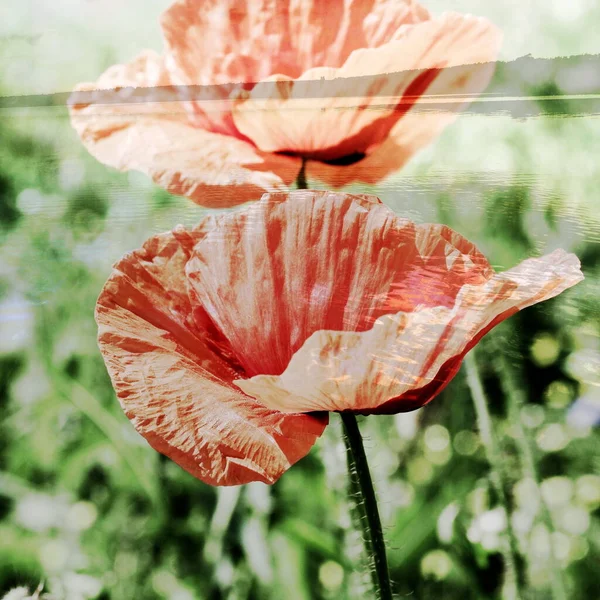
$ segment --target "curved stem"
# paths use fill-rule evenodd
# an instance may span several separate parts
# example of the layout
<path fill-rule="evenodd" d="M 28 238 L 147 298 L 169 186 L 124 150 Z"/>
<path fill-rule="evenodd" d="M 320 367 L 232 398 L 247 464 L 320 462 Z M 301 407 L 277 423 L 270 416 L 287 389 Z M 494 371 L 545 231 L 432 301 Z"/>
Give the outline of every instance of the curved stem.
<path fill-rule="evenodd" d="M 521 596 L 520 589 L 522 585 L 522 576 L 518 567 L 518 556 L 516 539 L 511 523 L 508 502 L 504 487 L 504 477 L 501 458 L 493 430 L 491 416 L 488 409 L 488 403 L 479 374 L 473 350 L 465 357 L 466 379 L 471 392 L 481 438 L 491 470 L 490 478 L 498 499 L 505 511 L 507 522 L 508 543 L 503 552 L 506 565 L 506 574 L 507 578 L 504 588 L 504 598 L 518 600 Z"/>
<path fill-rule="evenodd" d="M 362 440 L 355 415 L 349 412 L 340 414 L 344 427 L 344 440 L 346 447 L 351 495 L 355 497 L 366 550 L 371 568 L 371 574 L 376 600 L 392 600 L 391 586 L 387 563 L 385 543 L 374 489 Z"/>

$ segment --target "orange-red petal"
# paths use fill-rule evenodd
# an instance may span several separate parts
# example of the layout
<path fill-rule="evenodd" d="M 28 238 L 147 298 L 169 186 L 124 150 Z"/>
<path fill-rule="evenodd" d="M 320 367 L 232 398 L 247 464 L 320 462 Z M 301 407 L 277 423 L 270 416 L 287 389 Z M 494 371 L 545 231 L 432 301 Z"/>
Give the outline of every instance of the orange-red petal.
<path fill-rule="evenodd" d="M 451 305 L 463 284 L 484 282 L 492 272 L 486 260 L 469 242 L 443 226 L 418 226 L 396 215 L 375 196 L 359 196 L 330 192 L 301 190 L 283 194 L 267 194 L 246 209 L 215 216 L 213 228 L 196 245 L 186 268 L 189 282 L 197 302 L 203 306 L 231 344 L 232 349 L 248 375 L 280 374 L 308 337 L 317 330 L 360 331 L 367 330 L 380 315 L 423 306 Z"/>
<path fill-rule="evenodd" d="M 429 402 L 455 375 L 463 357 L 484 334 L 501 321 L 523 308 L 553 297 L 583 279 L 576 256 L 558 250 L 544 257 L 526 260 L 513 269 L 495 275 L 484 283 L 464 286 L 459 293 L 453 306 L 428 307 L 381 317 L 369 331 L 359 332 L 320 331 L 313 334 L 293 357 L 282 375 L 262 375 L 234 382 L 246 393 L 255 397 L 268 407 L 283 411 L 354 411 L 362 413 L 400 412 L 417 408 Z"/>
<path fill-rule="evenodd" d="M 418 22 L 429 18 L 428 12 L 413 0 L 202 0 L 178 0 L 165 11 L 161 20 L 171 70 L 178 84 L 205 84 L 240 82 L 256 82 L 273 74 L 281 74 L 294 77 L 315 66 L 340 67 L 352 51 L 358 48 L 379 46 L 391 40 L 401 26 Z"/>
<path fill-rule="evenodd" d="M 128 255 L 116 265 L 98 300 L 95 316 L 99 327 L 99 345 L 121 405 L 136 428 L 156 450 L 168 456 L 197 478 L 214 485 L 231 485 L 254 481 L 273 482 L 296 461 L 306 455 L 326 425 L 326 417 L 284 414 L 266 408 L 244 394 L 231 381 L 241 373 L 236 365 L 228 362 L 227 342 L 206 327 L 210 320 L 200 307 L 191 306 L 186 289 L 185 266 L 193 245 L 204 236 L 210 219 L 189 233 L 182 228 L 151 238 L 142 249 Z"/>
<path fill-rule="evenodd" d="M 172 193 L 187 196 L 199 204 L 213 208 L 234 206 L 245 202 L 266 191 L 283 190 L 294 180 L 300 168 L 300 159 L 267 154 L 258 150 L 251 144 L 235 137 L 210 132 L 192 124 L 178 90 L 170 85 L 170 79 L 161 58 L 147 51 L 128 64 L 112 66 L 95 84 L 81 84 L 70 99 L 71 121 L 86 147 L 99 161 L 123 171 L 134 169 L 146 173 L 159 185 Z"/>
<path fill-rule="evenodd" d="M 378 46 L 390 40 L 402 24 L 410 24 L 427 18 L 429 13 L 412 0 L 290 0 L 178 0 L 166 10 L 161 20 L 166 46 L 166 56 L 173 82 L 183 86 L 195 86 L 193 96 L 186 104 L 193 116 L 213 131 L 240 137 L 228 110 L 211 110 L 206 107 L 216 100 L 226 102 L 235 93 L 275 74 L 297 77 L 310 68 L 320 66 L 337 67 L 342 65 L 352 51 L 358 48 Z"/>
<path fill-rule="evenodd" d="M 272 152 L 292 152 L 323 161 L 372 153 L 394 131 L 394 139 L 401 138 L 402 120 L 425 95 L 477 94 L 489 83 L 500 42 L 500 31 L 487 20 L 448 12 L 439 18 L 401 27 L 392 40 L 378 47 L 355 49 L 340 68 L 321 66 L 306 71 L 298 78 L 278 74 L 258 85 L 233 107 L 233 118 L 237 129 L 249 138 L 262 150 Z M 425 140 L 426 131 L 422 131 L 417 145 L 423 145 L 437 134 L 458 108 L 469 102 L 463 97 L 460 102 L 454 102 L 438 121 Z M 319 176 L 319 166 L 311 165 L 313 175 Z"/>

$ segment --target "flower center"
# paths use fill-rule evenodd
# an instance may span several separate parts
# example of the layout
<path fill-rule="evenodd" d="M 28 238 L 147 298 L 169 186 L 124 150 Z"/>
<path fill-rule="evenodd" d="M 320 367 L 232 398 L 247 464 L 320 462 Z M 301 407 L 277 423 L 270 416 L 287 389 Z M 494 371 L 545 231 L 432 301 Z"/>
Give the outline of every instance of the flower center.
<path fill-rule="evenodd" d="M 363 152 L 355 152 L 343 155 L 339 157 L 328 159 L 323 159 L 313 153 L 309 153 L 290 151 L 281 151 L 276 153 L 283 156 L 299 157 L 305 160 L 314 160 L 335 166 L 349 166 L 359 162 L 367 156 L 367 154 Z"/>

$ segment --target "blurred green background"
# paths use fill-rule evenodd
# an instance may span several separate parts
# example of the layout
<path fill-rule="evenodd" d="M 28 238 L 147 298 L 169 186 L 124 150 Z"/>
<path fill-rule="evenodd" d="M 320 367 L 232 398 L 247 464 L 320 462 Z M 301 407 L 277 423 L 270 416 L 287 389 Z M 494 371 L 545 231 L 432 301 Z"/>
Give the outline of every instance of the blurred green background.
<path fill-rule="evenodd" d="M 97 349 L 93 305 L 114 261 L 153 233 L 198 221 L 204 210 L 158 189 L 143 175 L 117 173 L 90 158 L 71 129 L 65 108 L 0 108 L 0 596 L 19 584 L 34 589 L 42 580 L 55 598 L 68 600 L 337 599 L 370 598 L 360 541 L 352 522 L 346 495 L 345 460 L 337 416 L 312 452 L 275 484 L 215 489 L 201 483 L 150 449 L 121 412 Z M 392 576 L 399 597 L 446 599 L 515 598 L 509 578 L 519 579 L 522 599 L 592 599 L 600 597 L 600 432 L 600 274 L 600 119 L 581 115 L 573 100 L 533 99 L 543 116 L 517 120 L 505 115 L 465 115 L 397 175 L 375 189 L 357 186 L 351 189 L 374 192 L 396 210 L 420 222 L 445 221 L 477 244 L 499 271 L 560 246 L 580 256 L 586 280 L 558 298 L 518 314 L 481 342 L 475 357 L 492 416 L 499 456 L 492 470 L 479 433 L 464 369 L 436 401 L 417 413 L 362 419 L 361 424 L 380 502 Z M 7 0 L 0 9 L 0 96 L 64 92 L 145 48 L 161 49 L 157 17 L 168 1 L 64 0 L 53 2 Z M 453 1 L 451 9 L 490 17 L 505 31 L 504 61 L 528 54 L 546 58 L 600 52 L 600 6 L 591 0 L 498 3 Z M 500 64 L 489 92 L 511 88 L 524 97 L 599 92 L 583 58 L 522 74 Z M 447 8 L 445 1 L 424 2 L 435 13 Z"/>

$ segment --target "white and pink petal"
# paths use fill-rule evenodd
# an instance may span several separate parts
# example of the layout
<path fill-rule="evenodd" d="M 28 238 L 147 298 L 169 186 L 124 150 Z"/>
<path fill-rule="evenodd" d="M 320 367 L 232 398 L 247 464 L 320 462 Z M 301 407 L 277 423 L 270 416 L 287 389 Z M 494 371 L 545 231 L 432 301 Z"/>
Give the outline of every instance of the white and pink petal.
<path fill-rule="evenodd" d="M 307 190 L 299 190 L 284 194 L 265 194 L 261 200 L 245 209 L 215 216 L 214 226 L 196 245 L 186 267 L 188 279 L 196 301 L 203 306 L 226 337 L 249 375 L 282 373 L 295 353 L 310 335 L 319 330 L 358 331 L 369 329 L 377 318 L 385 314 L 427 305 L 451 304 L 462 285 L 484 280 L 491 274 L 488 263 L 466 240 L 437 226 L 418 226 L 396 215 L 376 197 Z"/>
<path fill-rule="evenodd" d="M 322 65 L 308 70 L 297 78 L 277 73 L 254 87 L 233 107 L 233 118 L 237 129 L 264 151 L 296 153 L 319 161 L 336 161 L 350 156 L 371 155 L 391 135 L 394 140 L 400 141 L 404 130 L 402 121 L 409 114 L 413 115 L 429 102 L 451 99 L 433 123 L 431 134 L 420 127 L 418 138 L 386 159 L 395 161 L 398 169 L 408 156 L 402 149 L 412 152 L 438 135 L 442 128 L 489 83 L 500 44 L 500 31 L 487 20 L 457 13 L 446 13 L 439 18 L 402 26 L 392 40 L 380 46 L 355 49 L 340 68 Z M 315 165 L 313 160 L 308 173 L 322 179 L 329 171 L 335 173 L 335 165 Z M 344 164 L 336 167 L 350 170 L 350 174 L 360 168 Z"/>
<path fill-rule="evenodd" d="M 361 413 L 394 413 L 417 408 L 427 403 L 445 387 L 456 373 L 465 354 L 493 327 L 519 310 L 553 297 L 582 280 L 578 258 L 558 249 L 549 255 L 535 259 L 528 259 L 513 269 L 497 274 L 479 285 L 466 284 L 460 291 L 453 306 L 426 307 L 409 313 L 401 312 L 379 318 L 370 330 L 362 332 L 320 331 L 314 333 L 294 355 L 282 375 L 259 375 L 249 379 L 235 381 L 239 388 L 268 407 L 282 411 L 353 411 Z"/>
<path fill-rule="evenodd" d="M 184 266 L 191 246 L 204 232 L 202 226 L 191 232 L 178 228 L 173 234 L 163 234 L 150 239 L 141 250 L 128 255 L 116 265 L 99 298 L 96 308 L 99 345 L 118 398 L 126 414 L 139 432 L 153 448 L 169 457 L 197 478 L 214 485 L 232 485 L 255 481 L 272 483 L 295 462 L 306 455 L 327 424 L 326 416 L 290 415 L 268 409 L 240 391 L 231 381 L 241 374 L 238 366 L 227 359 L 231 353 L 226 340 L 203 326 L 211 322 L 208 316 L 198 317 L 202 307 L 192 307 L 187 298 Z"/>
<path fill-rule="evenodd" d="M 112 66 L 95 84 L 81 84 L 70 98 L 71 122 L 88 151 L 101 162 L 122 171 L 137 170 L 149 175 L 157 184 L 173 194 L 184 195 L 201 205 L 213 208 L 229 207 L 246 202 L 267 191 L 285 190 L 298 174 L 302 162 L 298 158 L 263 153 L 251 144 L 237 137 L 212 132 L 191 121 L 180 91 L 170 83 L 163 59 L 147 51 L 128 64 Z M 218 104 L 213 103 L 212 111 L 220 110 Z M 222 110 L 227 112 L 227 106 L 223 105 Z"/>

